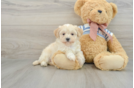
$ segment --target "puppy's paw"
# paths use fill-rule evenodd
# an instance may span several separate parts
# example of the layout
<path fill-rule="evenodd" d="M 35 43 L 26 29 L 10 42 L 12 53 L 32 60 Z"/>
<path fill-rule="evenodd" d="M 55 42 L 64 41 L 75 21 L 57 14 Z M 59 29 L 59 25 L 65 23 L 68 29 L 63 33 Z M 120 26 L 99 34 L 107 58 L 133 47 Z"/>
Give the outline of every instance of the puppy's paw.
<path fill-rule="evenodd" d="M 85 59 L 83 55 L 78 55 L 80 56 L 77 56 L 80 66 L 81 66 L 85 63 Z"/>
<path fill-rule="evenodd" d="M 37 60 L 33 62 L 33 64 L 34 66 L 39 64 L 39 61 Z"/>
<path fill-rule="evenodd" d="M 76 58 L 74 54 L 72 53 L 68 53 L 67 56 L 68 59 L 75 61 Z"/>
<path fill-rule="evenodd" d="M 41 66 L 47 66 L 47 63 L 44 61 L 42 61 L 41 64 Z"/>

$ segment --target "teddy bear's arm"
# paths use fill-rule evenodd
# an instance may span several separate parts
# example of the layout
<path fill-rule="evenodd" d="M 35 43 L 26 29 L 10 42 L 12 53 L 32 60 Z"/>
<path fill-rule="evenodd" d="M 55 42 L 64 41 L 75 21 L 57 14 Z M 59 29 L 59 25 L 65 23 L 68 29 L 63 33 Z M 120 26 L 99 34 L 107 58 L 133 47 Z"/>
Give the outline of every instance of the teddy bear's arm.
<path fill-rule="evenodd" d="M 109 51 L 119 55 L 125 59 L 127 62 L 128 58 L 128 57 L 125 51 L 120 43 L 115 36 L 116 35 L 111 36 L 113 37 L 113 41 L 111 42 L 112 41 L 108 41 L 107 45 L 108 43 L 108 47 Z"/>

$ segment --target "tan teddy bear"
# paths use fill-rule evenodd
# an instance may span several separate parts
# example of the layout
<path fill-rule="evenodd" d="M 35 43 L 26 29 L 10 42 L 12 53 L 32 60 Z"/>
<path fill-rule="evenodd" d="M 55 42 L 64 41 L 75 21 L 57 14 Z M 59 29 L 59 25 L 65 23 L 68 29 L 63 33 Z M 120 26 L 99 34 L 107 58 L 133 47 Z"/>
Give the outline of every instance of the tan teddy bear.
<path fill-rule="evenodd" d="M 128 60 L 128 55 L 127 57 L 126 53 L 117 39 L 114 34 L 109 31 L 110 30 L 105 29 L 110 22 L 115 16 L 117 13 L 117 6 L 113 3 L 108 3 L 107 1 L 103 0 L 77 0 L 74 7 L 75 13 L 79 15 L 82 19 L 83 23 L 85 24 L 84 26 L 80 26 L 85 32 L 80 39 L 82 51 L 83 51 L 86 61 L 86 62 L 91 63 L 93 62 L 97 68 L 101 69 L 102 70 L 121 70 L 125 68 L 127 64 Z M 85 29 L 83 28 L 81 27 L 85 27 Z M 109 51 L 106 50 L 109 49 Z"/>

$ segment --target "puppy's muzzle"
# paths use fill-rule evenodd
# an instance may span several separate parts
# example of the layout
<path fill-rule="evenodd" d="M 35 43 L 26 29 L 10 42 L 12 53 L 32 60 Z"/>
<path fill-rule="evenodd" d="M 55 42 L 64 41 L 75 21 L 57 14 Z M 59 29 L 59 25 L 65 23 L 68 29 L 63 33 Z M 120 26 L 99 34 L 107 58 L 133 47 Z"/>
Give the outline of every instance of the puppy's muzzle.
<path fill-rule="evenodd" d="M 70 38 L 66 38 L 66 41 L 69 42 L 70 40 Z"/>

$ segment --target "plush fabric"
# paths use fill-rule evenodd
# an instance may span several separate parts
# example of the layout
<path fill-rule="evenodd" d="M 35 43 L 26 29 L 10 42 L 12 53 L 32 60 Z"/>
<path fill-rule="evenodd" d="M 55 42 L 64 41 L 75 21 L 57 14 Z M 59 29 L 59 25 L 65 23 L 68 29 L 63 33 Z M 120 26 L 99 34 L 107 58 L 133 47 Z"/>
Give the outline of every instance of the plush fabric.
<path fill-rule="evenodd" d="M 85 34 L 81 36 L 80 40 L 81 44 L 81 48 L 83 52 L 87 63 L 94 63 L 96 67 L 102 70 L 121 70 L 125 68 L 128 62 L 128 57 L 125 51 L 119 42 L 117 38 L 113 34 L 112 37 L 113 41 L 107 41 L 102 37 L 97 35 L 95 42 L 89 35 L 90 34 Z M 75 13 L 80 16 L 84 24 L 88 24 L 88 21 L 86 20 L 90 19 L 93 22 L 99 25 L 108 24 L 110 23 L 113 18 L 114 18 L 117 13 L 117 6 L 113 3 L 109 3 L 105 0 L 77 0 L 75 4 L 74 9 Z"/>
<path fill-rule="evenodd" d="M 56 67 L 60 69 L 72 70 L 76 70 L 81 68 L 83 66 L 80 66 L 78 61 L 76 57 L 76 60 L 74 61 L 72 61 L 67 58 L 65 54 L 66 53 L 64 53 L 60 51 L 59 51 L 55 53 L 52 58 L 52 64 Z"/>

